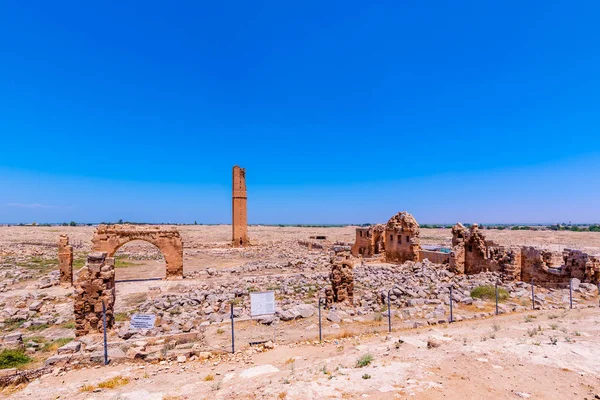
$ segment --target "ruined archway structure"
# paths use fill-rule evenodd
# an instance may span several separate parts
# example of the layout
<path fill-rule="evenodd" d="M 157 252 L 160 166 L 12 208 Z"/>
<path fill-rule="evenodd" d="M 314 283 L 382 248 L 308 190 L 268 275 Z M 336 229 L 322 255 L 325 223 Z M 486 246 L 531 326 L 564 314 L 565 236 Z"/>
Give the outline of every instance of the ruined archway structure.
<path fill-rule="evenodd" d="M 113 225 L 99 225 L 92 240 L 92 251 L 97 252 L 106 253 L 106 257 L 111 258 L 120 247 L 129 242 L 136 240 L 142 240 L 153 244 L 161 250 L 166 262 L 166 279 L 179 279 L 183 278 L 183 243 L 180 234 L 176 229 L 157 226 Z"/>

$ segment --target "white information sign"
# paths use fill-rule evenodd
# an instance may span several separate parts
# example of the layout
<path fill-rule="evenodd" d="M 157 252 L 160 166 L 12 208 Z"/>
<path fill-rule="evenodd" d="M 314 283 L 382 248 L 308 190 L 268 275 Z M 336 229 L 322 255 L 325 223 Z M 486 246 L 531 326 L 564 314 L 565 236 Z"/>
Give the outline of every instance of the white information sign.
<path fill-rule="evenodd" d="M 135 314 L 131 316 L 130 325 L 130 329 L 152 329 L 154 326 L 156 318 L 156 315 L 152 314 Z"/>
<path fill-rule="evenodd" d="M 251 317 L 263 315 L 275 314 L 275 294 L 272 290 L 267 292 L 254 292 L 250 293 L 251 305 Z"/>

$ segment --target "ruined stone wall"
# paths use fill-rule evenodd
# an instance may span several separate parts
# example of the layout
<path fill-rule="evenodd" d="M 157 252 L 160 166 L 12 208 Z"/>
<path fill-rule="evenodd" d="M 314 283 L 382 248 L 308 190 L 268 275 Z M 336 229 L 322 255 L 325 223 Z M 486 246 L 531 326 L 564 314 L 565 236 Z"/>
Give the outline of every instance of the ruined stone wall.
<path fill-rule="evenodd" d="M 108 257 L 113 257 L 116 251 L 122 246 L 130 241 L 139 240 L 145 241 L 153 244 L 161 250 L 166 262 L 166 279 L 179 279 L 183 278 L 183 242 L 178 231 L 174 229 L 157 226 L 117 225 L 99 225 L 92 240 L 92 251 L 97 252 L 106 252 Z"/>
<path fill-rule="evenodd" d="M 563 265 L 564 259 L 562 253 L 555 252 L 530 246 L 525 246 L 521 248 L 521 280 L 529 282 L 533 279 L 536 283 L 568 283 L 570 277 L 570 273 Z"/>
<path fill-rule="evenodd" d="M 569 272 L 572 278 L 577 278 L 583 282 L 598 283 L 600 282 L 600 256 L 590 255 L 582 251 L 566 249 L 563 253 L 563 258 L 565 267 Z"/>
<path fill-rule="evenodd" d="M 365 257 L 372 257 L 385 251 L 385 226 L 381 224 L 378 224 L 373 226 L 357 228 L 356 231 L 356 237 L 354 245 L 352 247 L 352 255 L 356 257 L 362 256 Z"/>
<path fill-rule="evenodd" d="M 69 237 L 65 234 L 61 234 L 59 238 L 58 245 L 59 276 L 61 277 L 59 279 L 61 283 L 71 286 L 73 282 L 73 247 L 69 243 Z"/>
<path fill-rule="evenodd" d="M 419 251 L 421 250 L 419 236 L 420 232 L 418 224 L 412 215 L 406 212 L 400 212 L 391 218 L 386 225 L 385 232 L 385 252 L 387 261 L 394 262 L 403 263 L 407 261 L 419 261 Z"/>
<path fill-rule="evenodd" d="M 437 264 L 448 264 L 450 260 L 450 254 L 445 252 L 429 250 L 419 250 L 419 261 L 423 261 L 423 260 L 427 259 L 431 262 Z"/>
<path fill-rule="evenodd" d="M 245 169 L 241 168 L 238 166 L 233 166 L 232 191 L 232 247 L 239 247 L 246 246 L 249 242 L 247 231 L 247 197 L 245 173 Z"/>
<path fill-rule="evenodd" d="M 450 268 L 456 272 L 471 274 L 488 271 L 501 273 L 505 279 L 511 280 L 534 281 L 539 284 L 562 284 L 567 285 L 570 279 L 576 278 L 583 282 L 596 283 L 600 280 L 600 257 L 590 255 L 578 250 L 566 250 L 560 253 L 529 246 L 500 246 L 486 240 L 476 223 L 467 231 L 461 224 L 457 224 L 452 230 L 453 236 L 452 242 L 453 246 L 449 264 Z"/>
<path fill-rule="evenodd" d="M 102 312 L 102 301 L 106 307 L 106 313 L 107 329 L 111 329 L 114 323 L 115 283 L 114 258 L 108 257 L 106 253 L 102 252 L 95 252 L 88 255 L 86 265 L 79 272 L 76 280 L 74 284 L 74 310 L 77 336 L 103 331 Z"/>
<path fill-rule="evenodd" d="M 465 273 L 465 243 L 467 232 L 466 228 L 460 223 L 457 223 L 452 229 L 452 250 L 450 254 L 449 261 L 449 266 L 450 270 L 456 273 Z"/>
<path fill-rule="evenodd" d="M 504 279 L 511 280 L 521 280 L 521 268 L 522 260 L 520 247 L 488 246 L 487 251 L 487 258 L 484 269 L 491 272 L 498 272 L 502 275 Z"/>
<path fill-rule="evenodd" d="M 465 240 L 465 254 L 464 273 L 469 274 L 474 274 L 482 272 L 486 270 L 487 250 L 486 240 L 483 234 L 479 229 L 477 224 L 473 224 L 469 230 Z"/>
<path fill-rule="evenodd" d="M 326 290 L 326 303 L 328 306 L 334 303 L 347 303 L 352 305 L 354 300 L 353 295 L 354 288 L 353 273 L 353 263 L 351 259 L 351 254 L 347 251 L 340 251 L 335 253 L 330 260 L 331 266 L 330 280 L 331 282 L 331 288 Z"/>

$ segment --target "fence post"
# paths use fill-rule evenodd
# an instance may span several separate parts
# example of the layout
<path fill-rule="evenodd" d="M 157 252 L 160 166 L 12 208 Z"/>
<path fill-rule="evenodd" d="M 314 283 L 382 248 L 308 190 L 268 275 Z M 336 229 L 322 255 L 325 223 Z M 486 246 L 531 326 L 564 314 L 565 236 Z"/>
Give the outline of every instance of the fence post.
<path fill-rule="evenodd" d="M 495 286 L 495 311 L 496 315 L 499 315 L 498 302 L 498 281 L 496 281 Z"/>
<path fill-rule="evenodd" d="M 453 321 L 453 300 L 452 285 L 450 285 L 450 316 L 449 323 L 452 323 Z"/>
<path fill-rule="evenodd" d="M 570 309 L 574 308 L 573 307 L 572 287 L 572 277 L 569 281 L 569 287 L 570 305 Z"/>
<path fill-rule="evenodd" d="M 318 310 L 319 328 L 319 342 L 322 342 L 322 327 L 321 310 L 322 298 L 319 298 L 318 305 Z"/>
<path fill-rule="evenodd" d="M 231 336 L 232 354 L 236 353 L 235 352 L 235 346 L 234 327 L 234 307 L 233 303 L 230 304 L 231 308 L 230 316 L 231 320 Z"/>
<path fill-rule="evenodd" d="M 531 283 L 532 299 L 532 309 L 535 310 L 535 306 L 534 289 L 534 281 L 532 277 Z"/>
<path fill-rule="evenodd" d="M 392 330 L 391 323 L 391 308 L 390 295 L 391 289 L 389 290 L 388 291 L 387 301 L 388 305 L 388 331 L 390 334 Z"/>
<path fill-rule="evenodd" d="M 102 300 L 103 321 L 103 335 L 104 355 L 104 365 L 108 365 L 108 359 L 107 340 L 107 333 L 106 312 L 106 308 L 104 300 Z"/>

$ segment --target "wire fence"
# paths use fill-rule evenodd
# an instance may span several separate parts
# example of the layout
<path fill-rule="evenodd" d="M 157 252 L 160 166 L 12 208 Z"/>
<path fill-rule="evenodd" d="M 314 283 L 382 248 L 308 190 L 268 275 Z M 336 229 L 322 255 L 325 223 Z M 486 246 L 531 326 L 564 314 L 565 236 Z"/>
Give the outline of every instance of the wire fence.
<path fill-rule="evenodd" d="M 510 307 L 506 307 L 505 302 L 509 299 L 513 305 L 518 304 L 518 311 L 546 309 L 571 309 L 580 304 L 588 303 L 595 298 L 600 307 L 599 291 L 582 290 L 570 280 L 569 282 L 549 283 L 537 286 L 534 281 L 529 283 L 520 283 L 520 289 L 515 297 L 507 297 L 508 289 L 515 292 L 515 288 L 498 281 L 493 285 L 493 293 L 491 299 L 488 292 L 482 311 L 470 304 L 465 304 L 457 299 L 455 286 L 452 282 L 448 286 L 448 302 L 431 302 L 439 308 L 444 307 L 444 318 L 439 318 L 432 321 L 424 318 L 412 318 L 408 321 L 401 314 L 406 307 L 398 306 L 392 301 L 393 287 L 386 290 L 386 295 L 381 304 L 381 309 L 370 315 L 349 315 L 345 318 L 331 318 L 330 314 L 338 312 L 337 305 L 327 308 L 325 297 L 319 296 L 317 300 L 316 324 L 309 320 L 296 320 L 285 324 L 273 323 L 265 326 L 264 321 L 249 318 L 245 319 L 234 318 L 233 333 L 235 349 L 239 349 L 247 345 L 262 344 L 269 341 L 280 344 L 306 340 L 312 342 L 341 339 L 367 333 L 381 334 L 390 333 L 394 331 L 423 326 L 433 323 L 454 323 L 467 318 L 456 319 L 458 314 L 471 313 L 473 318 L 496 316 L 512 312 Z M 354 289 L 369 290 L 378 290 L 371 287 L 355 283 Z M 295 330 L 295 334 L 291 334 L 291 330 Z M 347 316 L 345 311 L 340 312 Z M 297 331 L 304 328 L 303 332 Z M 221 349 L 226 348 L 222 344 Z M 553 298 L 549 299 L 550 294 Z"/>

